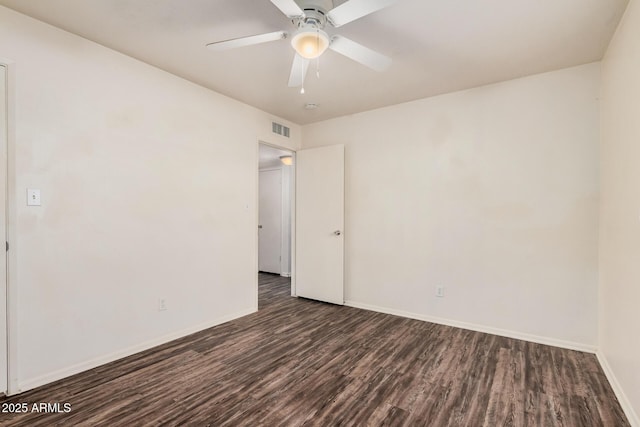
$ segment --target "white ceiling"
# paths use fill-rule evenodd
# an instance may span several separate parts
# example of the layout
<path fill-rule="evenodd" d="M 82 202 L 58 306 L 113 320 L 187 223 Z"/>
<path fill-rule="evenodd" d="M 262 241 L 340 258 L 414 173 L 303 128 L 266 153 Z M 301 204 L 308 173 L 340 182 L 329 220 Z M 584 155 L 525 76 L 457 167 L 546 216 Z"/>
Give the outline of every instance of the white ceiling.
<path fill-rule="evenodd" d="M 268 0 L 0 0 L 1 4 L 114 49 L 209 88 L 299 124 L 304 124 L 421 98 L 600 60 L 628 2 L 623 0 L 398 0 L 397 4 L 338 28 L 329 30 L 330 34 L 341 34 L 391 57 L 394 64 L 384 73 L 375 72 L 332 51 L 327 51 L 320 59 L 320 80 L 315 77 L 315 65 L 311 68 L 305 85 L 306 93 L 301 96 L 299 89 L 287 87 L 293 52 L 290 43 L 285 40 L 223 52 L 214 52 L 204 47 L 209 42 L 262 33 L 293 29 L 291 22 Z M 311 111 L 304 108 L 305 103 L 318 103 L 319 109 Z M 336 6 L 345 0 L 334 0 Z"/>

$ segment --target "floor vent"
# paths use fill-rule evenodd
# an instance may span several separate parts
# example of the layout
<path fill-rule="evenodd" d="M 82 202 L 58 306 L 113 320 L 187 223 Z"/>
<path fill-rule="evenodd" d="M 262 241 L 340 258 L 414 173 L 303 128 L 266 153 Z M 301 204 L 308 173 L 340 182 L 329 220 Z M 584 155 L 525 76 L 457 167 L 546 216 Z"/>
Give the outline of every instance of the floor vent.
<path fill-rule="evenodd" d="M 290 136 L 290 128 L 278 123 L 274 122 L 272 122 L 272 132 L 283 136 L 289 138 Z"/>

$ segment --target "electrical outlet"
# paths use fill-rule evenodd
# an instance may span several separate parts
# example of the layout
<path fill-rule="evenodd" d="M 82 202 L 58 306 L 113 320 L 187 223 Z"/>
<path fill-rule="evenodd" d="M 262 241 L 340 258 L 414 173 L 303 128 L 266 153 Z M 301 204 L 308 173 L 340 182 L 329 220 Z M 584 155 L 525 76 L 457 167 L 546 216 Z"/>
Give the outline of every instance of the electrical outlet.
<path fill-rule="evenodd" d="M 444 286 L 441 285 L 436 287 L 436 297 L 444 297 Z"/>
<path fill-rule="evenodd" d="M 167 311 L 166 300 L 162 298 L 158 300 L 158 311 Z"/>

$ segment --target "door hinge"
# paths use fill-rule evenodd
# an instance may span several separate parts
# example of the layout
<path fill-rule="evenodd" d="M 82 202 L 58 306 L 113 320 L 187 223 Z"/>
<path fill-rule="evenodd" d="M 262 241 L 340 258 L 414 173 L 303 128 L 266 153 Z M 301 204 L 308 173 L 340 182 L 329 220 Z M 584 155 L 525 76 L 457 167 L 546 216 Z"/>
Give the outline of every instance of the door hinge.
<path fill-rule="evenodd" d="M 10 250 L 9 249 L 9 244 L 7 240 L 6 242 L 6 251 Z"/>

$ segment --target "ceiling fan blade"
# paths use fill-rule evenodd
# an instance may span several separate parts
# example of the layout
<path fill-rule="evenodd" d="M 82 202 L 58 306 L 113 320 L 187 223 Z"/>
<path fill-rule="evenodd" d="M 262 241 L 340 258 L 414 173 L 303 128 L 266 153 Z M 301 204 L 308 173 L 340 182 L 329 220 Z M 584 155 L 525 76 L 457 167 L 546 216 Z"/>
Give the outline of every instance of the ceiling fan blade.
<path fill-rule="evenodd" d="M 237 38 L 228 40 L 210 43 L 205 46 L 215 51 L 220 51 L 242 47 L 283 39 L 287 38 L 287 32 L 283 31 L 276 32 Z"/>
<path fill-rule="evenodd" d="M 336 7 L 327 13 L 327 18 L 334 27 L 339 27 L 350 22 L 389 6 L 397 2 L 397 0 L 350 0 Z"/>
<path fill-rule="evenodd" d="M 294 0 L 271 0 L 272 3 L 285 15 L 290 18 L 297 18 L 305 16 L 304 12 Z"/>
<path fill-rule="evenodd" d="M 392 61 L 390 58 L 349 39 L 338 35 L 332 37 L 329 47 L 332 50 L 366 66 L 376 71 L 380 72 L 385 70 L 391 65 Z"/>
<path fill-rule="evenodd" d="M 290 75 L 288 86 L 291 87 L 298 87 L 303 85 L 305 76 L 306 76 L 310 60 L 306 59 L 302 57 L 296 53 L 294 59 L 291 70 Z"/>

